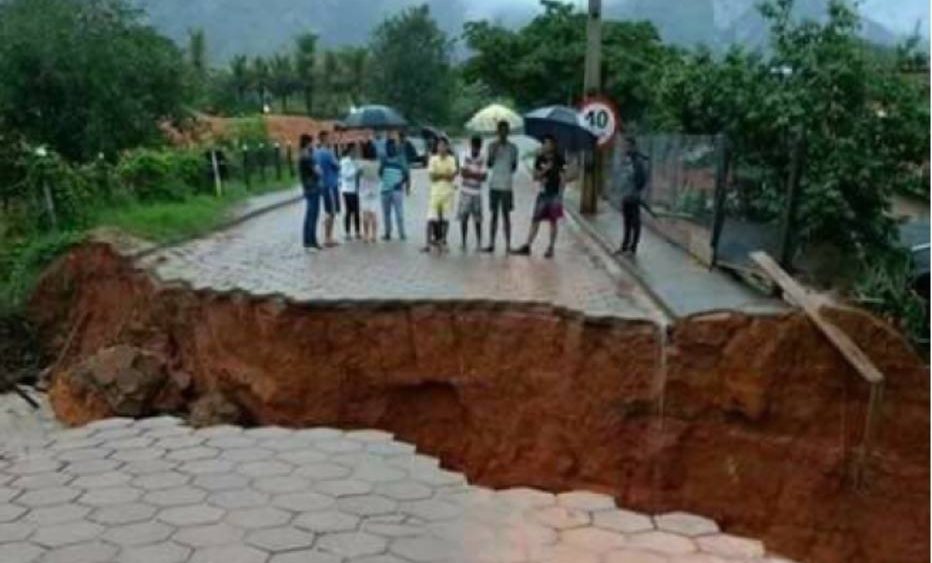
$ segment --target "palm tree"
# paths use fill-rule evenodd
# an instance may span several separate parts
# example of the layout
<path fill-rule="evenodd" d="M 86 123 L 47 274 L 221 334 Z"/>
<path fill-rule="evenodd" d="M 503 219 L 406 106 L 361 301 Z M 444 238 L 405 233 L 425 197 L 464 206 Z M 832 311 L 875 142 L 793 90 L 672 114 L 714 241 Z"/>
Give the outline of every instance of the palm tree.
<path fill-rule="evenodd" d="M 305 33 L 297 37 L 294 56 L 294 66 L 296 81 L 304 93 L 305 103 L 305 108 L 308 115 L 311 115 L 313 108 L 315 80 L 316 53 L 318 37 L 312 33 Z"/>
<path fill-rule="evenodd" d="M 270 87 L 274 95 L 278 96 L 281 101 L 282 112 L 287 114 L 287 100 L 293 90 L 295 82 L 294 71 L 290 55 L 285 54 L 277 54 L 271 59 L 270 80 Z"/>
<path fill-rule="evenodd" d="M 242 105 L 247 91 L 250 87 L 251 79 L 251 74 L 247 57 L 243 55 L 237 55 L 230 61 L 230 67 L 233 85 L 236 91 L 237 102 Z"/>
<path fill-rule="evenodd" d="M 252 69 L 256 87 L 260 97 L 261 104 L 264 110 L 267 99 L 267 94 L 269 83 L 270 75 L 268 62 L 262 56 L 258 56 L 253 59 Z"/>
<path fill-rule="evenodd" d="M 350 96 L 352 104 L 356 106 L 360 105 L 363 101 L 364 93 L 366 89 L 366 83 L 369 60 L 369 52 L 367 48 L 361 47 L 349 47 L 342 50 L 341 55 L 341 73 L 343 77 L 342 83 L 346 91 Z"/>

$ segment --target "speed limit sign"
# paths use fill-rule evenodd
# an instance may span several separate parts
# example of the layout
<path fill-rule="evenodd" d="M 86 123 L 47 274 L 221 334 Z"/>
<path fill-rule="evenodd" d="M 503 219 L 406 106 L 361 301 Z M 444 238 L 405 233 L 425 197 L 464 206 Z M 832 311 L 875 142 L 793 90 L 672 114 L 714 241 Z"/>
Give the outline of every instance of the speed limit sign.
<path fill-rule="evenodd" d="M 610 143 L 620 128 L 620 119 L 616 107 L 610 100 L 600 97 L 594 97 L 584 101 L 580 110 L 585 120 L 589 127 L 598 138 L 598 145 L 602 147 Z"/>

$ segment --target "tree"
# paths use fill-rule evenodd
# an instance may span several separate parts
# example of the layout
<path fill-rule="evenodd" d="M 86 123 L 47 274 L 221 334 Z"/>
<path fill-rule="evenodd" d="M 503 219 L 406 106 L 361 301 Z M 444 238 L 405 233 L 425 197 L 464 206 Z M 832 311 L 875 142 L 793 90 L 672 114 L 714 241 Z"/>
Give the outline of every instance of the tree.
<path fill-rule="evenodd" d="M 208 70 L 206 36 L 203 29 L 198 29 L 189 32 L 189 43 L 188 52 L 190 63 L 198 78 L 202 80 L 206 78 Z"/>
<path fill-rule="evenodd" d="M 272 58 L 270 68 L 270 89 L 273 95 L 277 96 L 281 101 L 282 112 L 287 114 L 287 101 L 294 88 L 295 82 L 294 70 L 290 56 L 286 54 L 277 54 Z"/>
<path fill-rule="evenodd" d="M 230 69 L 231 81 L 236 94 L 237 104 L 242 104 L 245 99 L 247 91 L 250 89 L 252 81 L 248 58 L 244 55 L 237 55 L 230 61 Z"/>
<path fill-rule="evenodd" d="M 337 52 L 340 70 L 341 80 L 341 87 L 348 95 L 352 104 L 357 106 L 362 103 L 366 87 L 369 64 L 369 53 L 366 48 L 354 47 L 347 47 Z"/>
<path fill-rule="evenodd" d="M 448 119 L 452 94 L 451 87 L 451 56 L 452 44 L 431 16 L 428 5 L 409 8 L 400 13 L 385 20 L 374 30 L 370 46 L 372 59 L 370 91 L 371 99 L 394 106 L 412 121 L 445 123 Z"/>
<path fill-rule="evenodd" d="M 253 60 L 252 67 L 252 71 L 256 88 L 260 98 L 260 103 L 263 108 L 266 105 L 270 79 L 270 71 L 268 61 L 264 58 L 260 56 L 256 56 Z"/>
<path fill-rule="evenodd" d="M 303 92 L 304 96 L 306 113 L 311 116 L 313 110 L 316 60 L 316 53 L 318 37 L 312 33 L 305 33 L 297 37 L 295 41 L 296 45 L 294 56 L 294 63 L 296 80 Z"/>
<path fill-rule="evenodd" d="M 176 46 L 140 21 L 139 13 L 122 0 L 8 0 L 0 3 L 0 103 L 0 119 L 35 143 L 47 144 L 69 159 L 89 159 L 101 152 L 111 156 L 123 149 L 160 139 L 159 122 L 182 118 L 188 98 L 184 57 Z"/>

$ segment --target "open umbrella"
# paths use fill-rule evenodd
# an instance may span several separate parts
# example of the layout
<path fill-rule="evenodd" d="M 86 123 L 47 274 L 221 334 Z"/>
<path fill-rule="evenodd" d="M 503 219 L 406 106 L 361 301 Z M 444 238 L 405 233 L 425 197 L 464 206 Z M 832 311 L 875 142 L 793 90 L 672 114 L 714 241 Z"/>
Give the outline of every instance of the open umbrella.
<path fill-rule="evenodd" d="M 521 116 L 509 108 L 499 104 L 491 104 L 476 113 L 466 124 L 466 128 L 477 133 L 484 133 L 489 134 L 497 132 L 498 124 L 503 121 L 508 122 L 512 130 L 516 130 L 520 129 L 524 126 L 524 122 Z"/>
<path fill-rule="evenodd" d="M 583 150 L 591 150 L 597 142 L 597 135 L 591 131 L 583 116 L 576 109 L 565 106 L 549 106 L 524 114 L 524 124 L 526 134 L 539 140 L 548 135 L 554 136 L 560 148 L 571 152 Z"/>
<path fill-rule="evenodd" d="M 367 105 L 354 110 L 341 121 L 345 129 L 356 129 L 389 130 L 406 128 L 408 124 L 404 117 L 394 109 L 383 105 Z"/>

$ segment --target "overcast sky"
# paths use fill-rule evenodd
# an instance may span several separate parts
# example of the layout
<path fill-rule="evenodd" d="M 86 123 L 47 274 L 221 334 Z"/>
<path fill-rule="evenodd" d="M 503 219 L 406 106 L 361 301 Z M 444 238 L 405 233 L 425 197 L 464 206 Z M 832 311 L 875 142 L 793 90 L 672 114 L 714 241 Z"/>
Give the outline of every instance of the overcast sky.
<path fill-rule="evenodd" d="M 863 12 L 873 19 L 898 33 L 905 34 L 911 33 L 917 21 L 921 21 L 925 31 L 925 36 L 929 35 L 929 18 L 930 8 L 928 0 L 861 0 Z M 539 0 L 469 0 L 465 3 L 470 16 L 481 17 L 486 17 L 501 11 L 503 5 L 520 6 L 530 10 L 540 5 Z M 588 5 L 588 0 L 571 0 L 577 5 L 581 7 Z M 732 4 L 741 4 L 740 0 L 725 0 L 719 5 Z M 746 0 L 750 3 L 757 0 Z"/>

